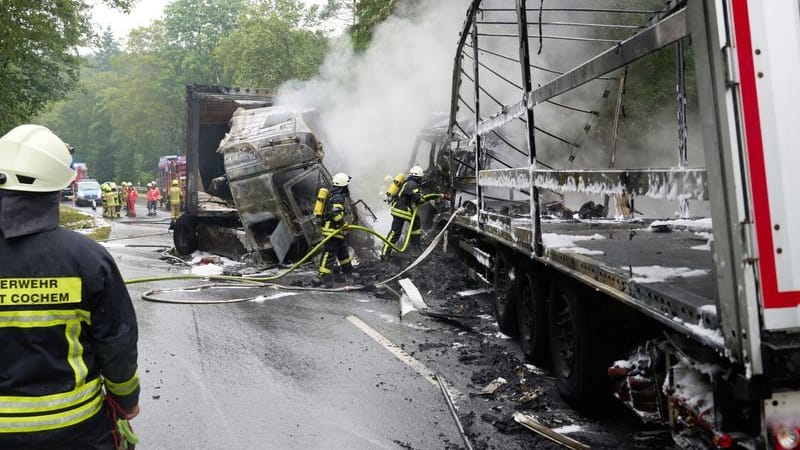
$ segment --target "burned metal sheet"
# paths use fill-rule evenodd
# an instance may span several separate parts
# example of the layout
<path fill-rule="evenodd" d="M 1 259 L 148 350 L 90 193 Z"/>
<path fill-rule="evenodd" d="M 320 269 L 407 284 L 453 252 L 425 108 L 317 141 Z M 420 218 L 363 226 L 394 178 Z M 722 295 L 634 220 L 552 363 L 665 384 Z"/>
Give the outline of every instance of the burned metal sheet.
<path fill-rule="evenodd" d="M 669 16 L 630 38 L 608 49 L 592 59 L 532 91 L 523 99 L 512 105 L 506 105 L 498 112 L 481 121 L 478 125 L 477 134 L 484 134 L 498 129 L 510 121 L 522 116 L 527 109 L 566 92 L 594 79 L 630 63 L 658 49 L 675 42 L 689 35 L 686 23 L 686 12 L 684 8 L 674 14 Z"/>
<path fill-rule="evenodd" d="M 558 192 L 575 192 L 591 194 L 625 194 L 661 199 L 688 199 L 709 200 L 708 186 L 705 169 L 683 169 L 679 168 L 665 169 L 590 169 L 568 170 L 533 169 L 526 168 L 483 170 L 479 172 L 479 185 L 489 187 L 500 187 L 516 189 L 529 189 L 533 177 L 533 185 L 540 188 Z"/>
<path fill-rule="evenodd" d="M 281 220 L 270 236 L 270 242 L 279 262 L 282 264 L 286 256 L 289 251 L 293 241 L 293 237 L 290 232 L 284 221 Z"/>

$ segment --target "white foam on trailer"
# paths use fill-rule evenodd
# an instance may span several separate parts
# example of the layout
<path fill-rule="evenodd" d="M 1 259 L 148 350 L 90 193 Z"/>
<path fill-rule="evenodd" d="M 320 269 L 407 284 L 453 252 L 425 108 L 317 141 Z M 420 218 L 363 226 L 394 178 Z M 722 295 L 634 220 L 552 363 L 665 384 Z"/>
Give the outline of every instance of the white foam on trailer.
<path fill-rule="evenodd" d="M 569 235 L 553 233 L 542 233 L 542 239 L 543 245 L 548 248 L 576 247 L 577 246 L 576 242 L 592 240 L 601 240 L 606 238 L 600 234 L 586 235 Z"/>
<path fill-rule="evenodd" d="M 581 247 L 566 247 L 565 250 L 573 253 L 590 256 L 593 255 L 604 255 L 605 253 L 600 250 L 596 250 L 588 249 Z"/>
<path fill-rule="evenodd" d="M 707 270 L 699 269 L 692 269 L 685 267 L 668 267 L 657 265 L 653 266 L 635 266 L 631 267 L 631 272 L 635 275 L 629 281 L 640 283 L 652 283 L 663 282 L 675 278 L 692 277 L 703 276 L 709 273 Z"/>
<path fill-rule="evenodd" d="M 668 226 L 674 229 L 680 229 L 699 232 L 703 231 L 708 232 L 712 231 L 712 218 L 701 218 L 699 219 L 679 219 L 654 221 L 650 225 L 650 229 L 661 226 Z"/>

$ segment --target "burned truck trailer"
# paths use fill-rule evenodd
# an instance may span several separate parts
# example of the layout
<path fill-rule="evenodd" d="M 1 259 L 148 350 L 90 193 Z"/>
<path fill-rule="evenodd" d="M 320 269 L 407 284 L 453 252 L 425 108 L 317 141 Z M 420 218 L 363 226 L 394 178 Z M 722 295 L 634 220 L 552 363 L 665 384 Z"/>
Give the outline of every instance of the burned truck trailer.
<path fill-rule="evenodd" d="M 187 110 L 186 149 L 187 173 L 186 211 L 176 223 L 174 239 L 177 251 L 186 254 L 198 249 L 236 258 L 251 252 L 257 261 L 281 261 L 302 256 L 319 237 L 320 232 L 313 216 L 313 205 L 318 187 L 329 185 L 331 176 L 322 163 L 323 148 L 312 128 L 315 115 L 314 109 L 287 106 L 273 107 L 272 93 L 264 90 L 191 85 L 186 88 Z"/>
<path fill-rule="evenodd" d="M 502 331 L 516 336 L 526 357 L 551 366 L 560 394 L 575 406 L 593 410 L 612 394 L 644 421 L 671 426 L 676 443 L 685 448 L 799 448 L 800 440 L 800 204 L 788 194 L 799 190 L 797 106 L 800 101 L 795 79 L 800 70 L 800 11 L 794 1 L 678 0 L 652 2 L 652 10 L 629 7 L 568 7 L 515 0 L 472 0 L 456 51 L 447 137 L 429 170 L 449 187 L 455 215 L 448 233 L 475 276 L 494 286 L 496 319 Z M 626 161 L 619 135 L 628 86 L 643 66 L 635 61 L 669 55 L 670 104 L 663 117 L 678 118 L 670 124 L 666 158 L 657 161 L 645 145 L 627 145 L 635 154 Z M 549 213 L 541 196 L 547 191 L 595 198 L 604 210 L 616 204 L 618 218 L 593 218 Z M 657 221 L 635 216 L 647 201 L 668 204 L 670 216 L 678 211 L 677 220 Z M 696 94 L 696 138 L 693 147 L 688 139 L 687 98 Z M 604 113 L 609 132 L 593 140 L 586 137 Z"/>

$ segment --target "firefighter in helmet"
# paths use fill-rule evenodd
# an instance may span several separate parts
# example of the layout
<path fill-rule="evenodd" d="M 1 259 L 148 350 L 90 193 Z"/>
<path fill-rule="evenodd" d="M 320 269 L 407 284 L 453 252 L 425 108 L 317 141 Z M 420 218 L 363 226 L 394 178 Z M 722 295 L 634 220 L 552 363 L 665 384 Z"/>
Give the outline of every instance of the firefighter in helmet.
<path fill-rule="evenodd" d="M 181 188 L 180 188 L 178 179 L 173 179 L 170 188 L 168 192 L 168 197 L 170 206 L 171 214 L 171 222 L 170 226 L 174 226 L 175 222 L 180 215 L 180 210 L 183 198 L 183 194 Z"/>
<path fill-rule="evenodd" d="M 394 244 L 398 242 L 406 223 L 411 221 L 415 210 L 423 201 L 423 196 L 421 192 L 421 184 L 424 173 L 422 168 L 418 165 L 412 167 L 405 178 L 399 176 L 394 180 L 400 187 L 394 192 L 387 192 L 387 200 L 391 205 L 392 225 L 386 239 Z M 413 224 L 409 228 L 408 232 L 411 240 L 410 245 L 417 245 L 421 239 L 421 227 L 419 218 L 414 218 Z M 381 258 L 385 259 L 391 252 L 391 247 L 385 243 L 381 253 Z"/>
<path fill-rule="evenodd" d="M 327 237 L 335 233 L 347 224 L 345 219 L 346 207 L 349 197 L 349 185 L 351 177 L 344 173 L 336 173 L 332 179 L 332 187 L 329 192 L 321 213 L 322 233 L 323 237 Z M 353 272 L 345 232 L 342 231 L 327 241 L 324 245 L 318 276 L 312 280 L 312 285 L 329 287 L 334 258 L 338 260 L 339 265 L 347 283 L 351 283 Z"/>
<path fill-rule="evenodd" d="M 0 296 L 0 342 L 4 343 L 0 356 L 0 449 L 113 449 L 119 445 L 116 419 L 127 420 L 138 415 L 139 383 L 137 373 L 137 320 L 128 291 L 113 258 L 104 247 L 87 237 L 59 226 L 59 198 L 61 190 L 71 182 L 76 173 L 69 167 L 71 158 L 64 142 L 44 126 L 20 125 L 0 138 Z"/>

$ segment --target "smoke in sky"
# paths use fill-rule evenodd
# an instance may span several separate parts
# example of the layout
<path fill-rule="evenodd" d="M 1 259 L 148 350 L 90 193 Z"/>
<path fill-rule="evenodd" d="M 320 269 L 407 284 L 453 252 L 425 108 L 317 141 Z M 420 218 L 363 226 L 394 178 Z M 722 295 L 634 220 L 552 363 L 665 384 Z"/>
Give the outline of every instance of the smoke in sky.
<path fill-rule="evenodd" d="M 400 11 L 382 23 L 375 31 L 371 45 L 363 54 L 355 54 L 346 36 L 334 42 L 318 77 L 309 81 L 288 83 L 280 89 L 278 103 L 311 105 L 318 108 L 325 136 L 326 164 L 332 172 L 347 171 L 353 178 L 352 189 L 355 196 L 375 205 L 386 175 L 408 171 L 410 164 L 409 158 L 417 135 L 434 113 L 448 112 L 453 62 L 458 36 L 468 4 L 467 0 L 447 1 L 426 0 L 412 11 Z"/>

